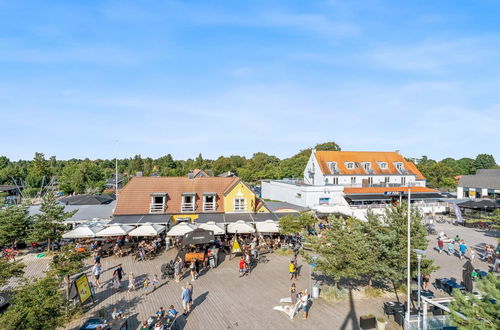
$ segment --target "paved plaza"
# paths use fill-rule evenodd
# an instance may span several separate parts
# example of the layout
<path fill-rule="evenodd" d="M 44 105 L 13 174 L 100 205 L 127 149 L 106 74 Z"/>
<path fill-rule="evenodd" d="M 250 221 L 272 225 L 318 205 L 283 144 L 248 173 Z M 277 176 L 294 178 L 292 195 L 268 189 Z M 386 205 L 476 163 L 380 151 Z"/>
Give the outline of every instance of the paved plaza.
<path fill-rule="evenodd" d="M 194 308 L 188 317 L 179 316 L 178 329 L 358 329 L 359 316 L 366 314 L 383 315 L 382 302 L 396 299 L 390 293 L 384 297 L 373 299 L 359 299 L 359 292 L 352 292 L 347 300 L 333 303 L 322 299 L 313 300 L 308 320 L 303 320 L 301 311 L 292 321 L 282 312 L 274 311 L 273 306 L 280 305 L 279 300 L 289 295 L 290 280 L 288 274 L 288 263 L 291 258 L 268 253 L 269 263 L 259 264 L 251 274 L 242 278 L 238 277 L 238 258 L 226 259 L 216 268 L 203 273 L 194 283 Z M 121 263 L 126 273 L 133 272 L 140 285 L 146 276 L 159 275 L 161 264 L 170 261 L 177 252 L 173 249 L 152 260 L 137 262 L 130 256 L 121 258 L 113 256 L 102 260 L 103 273 L 101 277 L 104 284 L 96 293 L 97 302 L 85 313 L 84 317 L 69 324 L 66 329 L 78 329 L 87 318 L 98 316 L 101 310 L 108 319 L 114 307 L 121 309 L 130 319 L 129 325 L 134 329 L 139 327 L 141 322 L 154 315 L 159 306 L 166 308 L 172 303 L 178 311 L 182 311 L 181 296 L 181 286 L 186 284 L 191 278 L 187 276 L 179 283 L 167 280 L 160 280 L 160 284 L 156 291 L 147 293 L 139 286 L 139 290 L 126 293 L 127 275 L 122 283 L 123 287 L 122 292 L 114 293 L 111 284 L 113 270 Z M 462 266 L 467 260 L 445 254 L 439 254 L 436 250 L 436 235 L 431 235 L 427 256 L 433 259 L 440 269 L 431 276 L 431 283 L 438 277 L 454 277 L 461 281 Z M 436 224 L 437 232 L 444 231 L 450 238 L 458 234 L 468 245 L 477 247 L 480 256 L 484 244 L 496 244 L 495 232 L 486 232 L 475 229 L 447 224 Z M 26 277 L 37 277 L 42 275 L 48 264 L 48 258 L 37 259 L 34 254 L 27 254 L 22 259 L 27 264 Z M 299 291 L 310 287 L 309 266 L 301 259 L 301 274 L 296 282 Z M 474 265 L 481 270 L 488 270 L 489 265 L 477 258 Z M 400 329 L 391 319 L 386 329 Z M 435 290 L 431 284 L 430 288 L 439 296 L 447 296 L 441 291 Z M 89 257 L 85 271 L 90 274 L 91 262 Z M 399 298 L 404 300 L 405 296 L 400 294 Z"/>

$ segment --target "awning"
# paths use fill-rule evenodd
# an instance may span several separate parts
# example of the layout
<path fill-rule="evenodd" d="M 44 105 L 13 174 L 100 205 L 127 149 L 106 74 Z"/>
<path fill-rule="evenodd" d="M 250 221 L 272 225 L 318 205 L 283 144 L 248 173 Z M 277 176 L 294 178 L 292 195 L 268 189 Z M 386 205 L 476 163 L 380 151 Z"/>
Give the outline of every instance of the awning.
<path fill-rule="evenodd" d="M 205 223 L 201 223 L 199 227 L 200 228 L 207 230 L 213 231 L 214 233 L 214 235 L 221 235 L 225 234 L 225 232 L 224 225 L 220 224 L 216 224 L 215 222 L 208 221 L 210 222 Z"/>
<path fill-rule="evenodd" d="M 139 236 L 141 237 L 146 236 L 150 237 L 153 236 L 157 236 L 166 229 L 165 226 L 156 224 L 146 223 L 142 225 L 141 225 L 129 233 L 130 236 Z"/>
<path fill-rule="evenodd" d="M 203 214 L 199 214 L 198 218 L 194 221 L 197 223 L 201 223 L 199 224 L 212 222 L 216 223 L 220 223 L 220 224 L 224 223 L 224 214 L 220 213 L 205 213 Z"/>
<path fill-rule="evenodd" d="M 62 238 L 69 239 L 87 238 L 91 238 L 96 237 L 96 233 L 97 233 L 103 230 L 105 228 L 102 226 L 96 226 L 80 225 L 74 229 L 62 235 Z"/>
<path fill-rule="evenodd" d="M 252 225 L 249 224 L 241 220 L 229 224 L 227 228 L 227 232 L 230 233 L 244 234 L 255 233 L 255 230 Z"/>
<path fill-rule="evenodd" d="M 252 222 L 256 223 L 268 221 L 278 221 L 278 217 L 273 213 L 255 213 L 253 214 L 252 215 L 253 220 Z"/>
<path fill-rule="evenodd" d="M 96 234 L 96 237 L 107 237 L 122 236 L 127 234 L 133 230 L 134 228 L 133 226 L 116 224 L 113 224 L 108 227 L 102 230 Z"/>
<path fill-rule="evenodd" d="M 352 201 L 389 201 L 393 198 L 399 199 L 399 196 L 390 196 L 382 194 L 347 194 L 344 196 Z M 411 201 L 430 199 L 439 199 L 443 197 L 438 193 L 411 193 Z M 407 198 L 408 194 L 402 194 L 403 198 Z"/>
<path fill-rule="evenodd" d="M 252 214 L 250 213 L 226 213 L 224 217 L 225 223 L 233 223 L 238 221 L 249 222 L 253 222 Z"/>
<path fill-rule="evenodd" d="M 168 214 L 148 214 L 146 215 L 118 215 L 113 218 L 110 224 L 123 224 L 134 225 L 146 223 L 161 224 L 168 224 L 172 216 Z"/>
<path fill-rule="evenodd" d="M 279 223 L 276 221 L 271 220 L 267 220 L 263 222 L 257 222 L 256 225 L 257 231 L 260 233 L 278 233 L 279 231 Z"/>
<path fill-rule="evenodd" d="M 167 236 L 183 236 L 187 233 L 192 231 L 198 227 L 196 225 L 185 222 L 181 222 L 173 227 L 168 231 Z"/>

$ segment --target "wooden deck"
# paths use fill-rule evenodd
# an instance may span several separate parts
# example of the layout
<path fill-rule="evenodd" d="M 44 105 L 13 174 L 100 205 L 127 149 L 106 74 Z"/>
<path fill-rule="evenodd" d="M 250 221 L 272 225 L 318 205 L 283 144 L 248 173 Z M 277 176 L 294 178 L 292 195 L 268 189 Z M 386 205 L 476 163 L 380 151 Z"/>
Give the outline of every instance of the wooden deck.
<path fill-rule="evenodd" d="M 188 317 L 180 316 L 177 329 L 358 329 L 359 315 L 371 313 L 382 316 L 382 302 L 388 299 L 352 300 L 332 304 L 322 299 L 314 300 L 310 308 L 309 319 L 303 320 L 301 311 L 292 321 L 282 312 L 274 311 L 273 307 L 280 304 L 279 299 L 288 296 L 290 282 L 288 272 L 289 257 L 283 257 L 271 254 L 267 264 L 259 264 L 249 276 L 239 278 L 237 265 L 238 259 L 226 260 L 217 268 L 203 273 L 194 283 L 194 308 Z M 130 317 L 131 325 L 134 329 L 150 316 L 154 315 L 159 306 L 166 308 L 172 303 L 182 313 L 181 296 L 181 287 L 189 281 L 187 274 L 181 283 L 160 279 L 160 284 L 155 292 L 146 294 L 142 289 L 129 293 L 124 290 L 129 281 L 122 282 L 124 289 L 118 293 L 113 292 L 110 282 L 114 268 L 121 262 L 126 273 L 133 272 L 141 284 L 146 275 L 160 274 L 160 265 L 170 260 L 176 254 L 173 249 L 154 260 L 139 262 L 133 261 L 132 257 L 117 258 L 117 257 L 104 258 L 102 264 L 104 272 L 100 277 L 105 284 L 101 289 L 97 289 L 97 304 L 86 313 L 85 317 L 70 324 L 66 329 L 78 329 L 87 318 L 97 316 L 99 310 L 104 310 L 108 318 L 114 307 L 120 308 Z M 299 290 L 309 288 L 309 266 L 303 262 L 301 275 L 296 283 Z M 391 322 L 386 329 L 397 329 L 395 323 Z"/>

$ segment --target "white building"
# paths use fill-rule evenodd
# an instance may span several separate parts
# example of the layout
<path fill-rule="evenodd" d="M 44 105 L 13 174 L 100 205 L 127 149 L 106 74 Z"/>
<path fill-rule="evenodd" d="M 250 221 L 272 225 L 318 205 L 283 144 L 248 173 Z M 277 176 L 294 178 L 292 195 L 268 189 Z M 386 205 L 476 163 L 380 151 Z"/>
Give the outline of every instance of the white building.
<path fill-rule="evenodd" d="M 437 191 L 425 187 L 425 179 L 415 165 L 396 152 L 363 152 L 319 151 L 313 150 L 304 171 L 304 180 L 262 180 L 262 198 L 267 199 L 282 201 L 310 208 L 322 213 L 338 213 L 363 218 L 368 208 L 381 213 L 385 207 L 400 198 L 408 199 L 408 190 L 411 189 L 411 202 L 417 202 L 425 213 L 437 213 L 444 212 L 445 208 L 441 205 L 428 207 L 438 201 L 441 196 Z"/>
<path fill-rule="evenodd" d="M 500 199 L 500 169 L 478 169 L 475 175 L 461 176 L 457 189 L 457 198 L 481 198 Z"/>
<path fill-rule="evenodd" d="M 317 151 L 313 150 L 304 171 L 304 183 L 312 185 L 339 185 L 345 187 L 390 187 L 413 186 L 425 187 L 425 179 L 415 165 L 411 162 L 406 160 L 402 155 L 397 152 L 360 152 L 338 151 Z"/>

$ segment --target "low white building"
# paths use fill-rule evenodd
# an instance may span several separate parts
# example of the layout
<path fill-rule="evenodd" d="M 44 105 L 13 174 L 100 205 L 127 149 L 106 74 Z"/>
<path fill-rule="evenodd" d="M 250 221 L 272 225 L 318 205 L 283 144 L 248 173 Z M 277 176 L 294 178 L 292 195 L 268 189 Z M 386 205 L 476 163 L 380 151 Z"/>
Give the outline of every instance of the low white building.
<path fill-rule="evenodd" d="M 457 198 L 481 198 L 500 199 L 500 169 L 478 169 L 475 175 L 461 176 L 457 189 Z"/>

